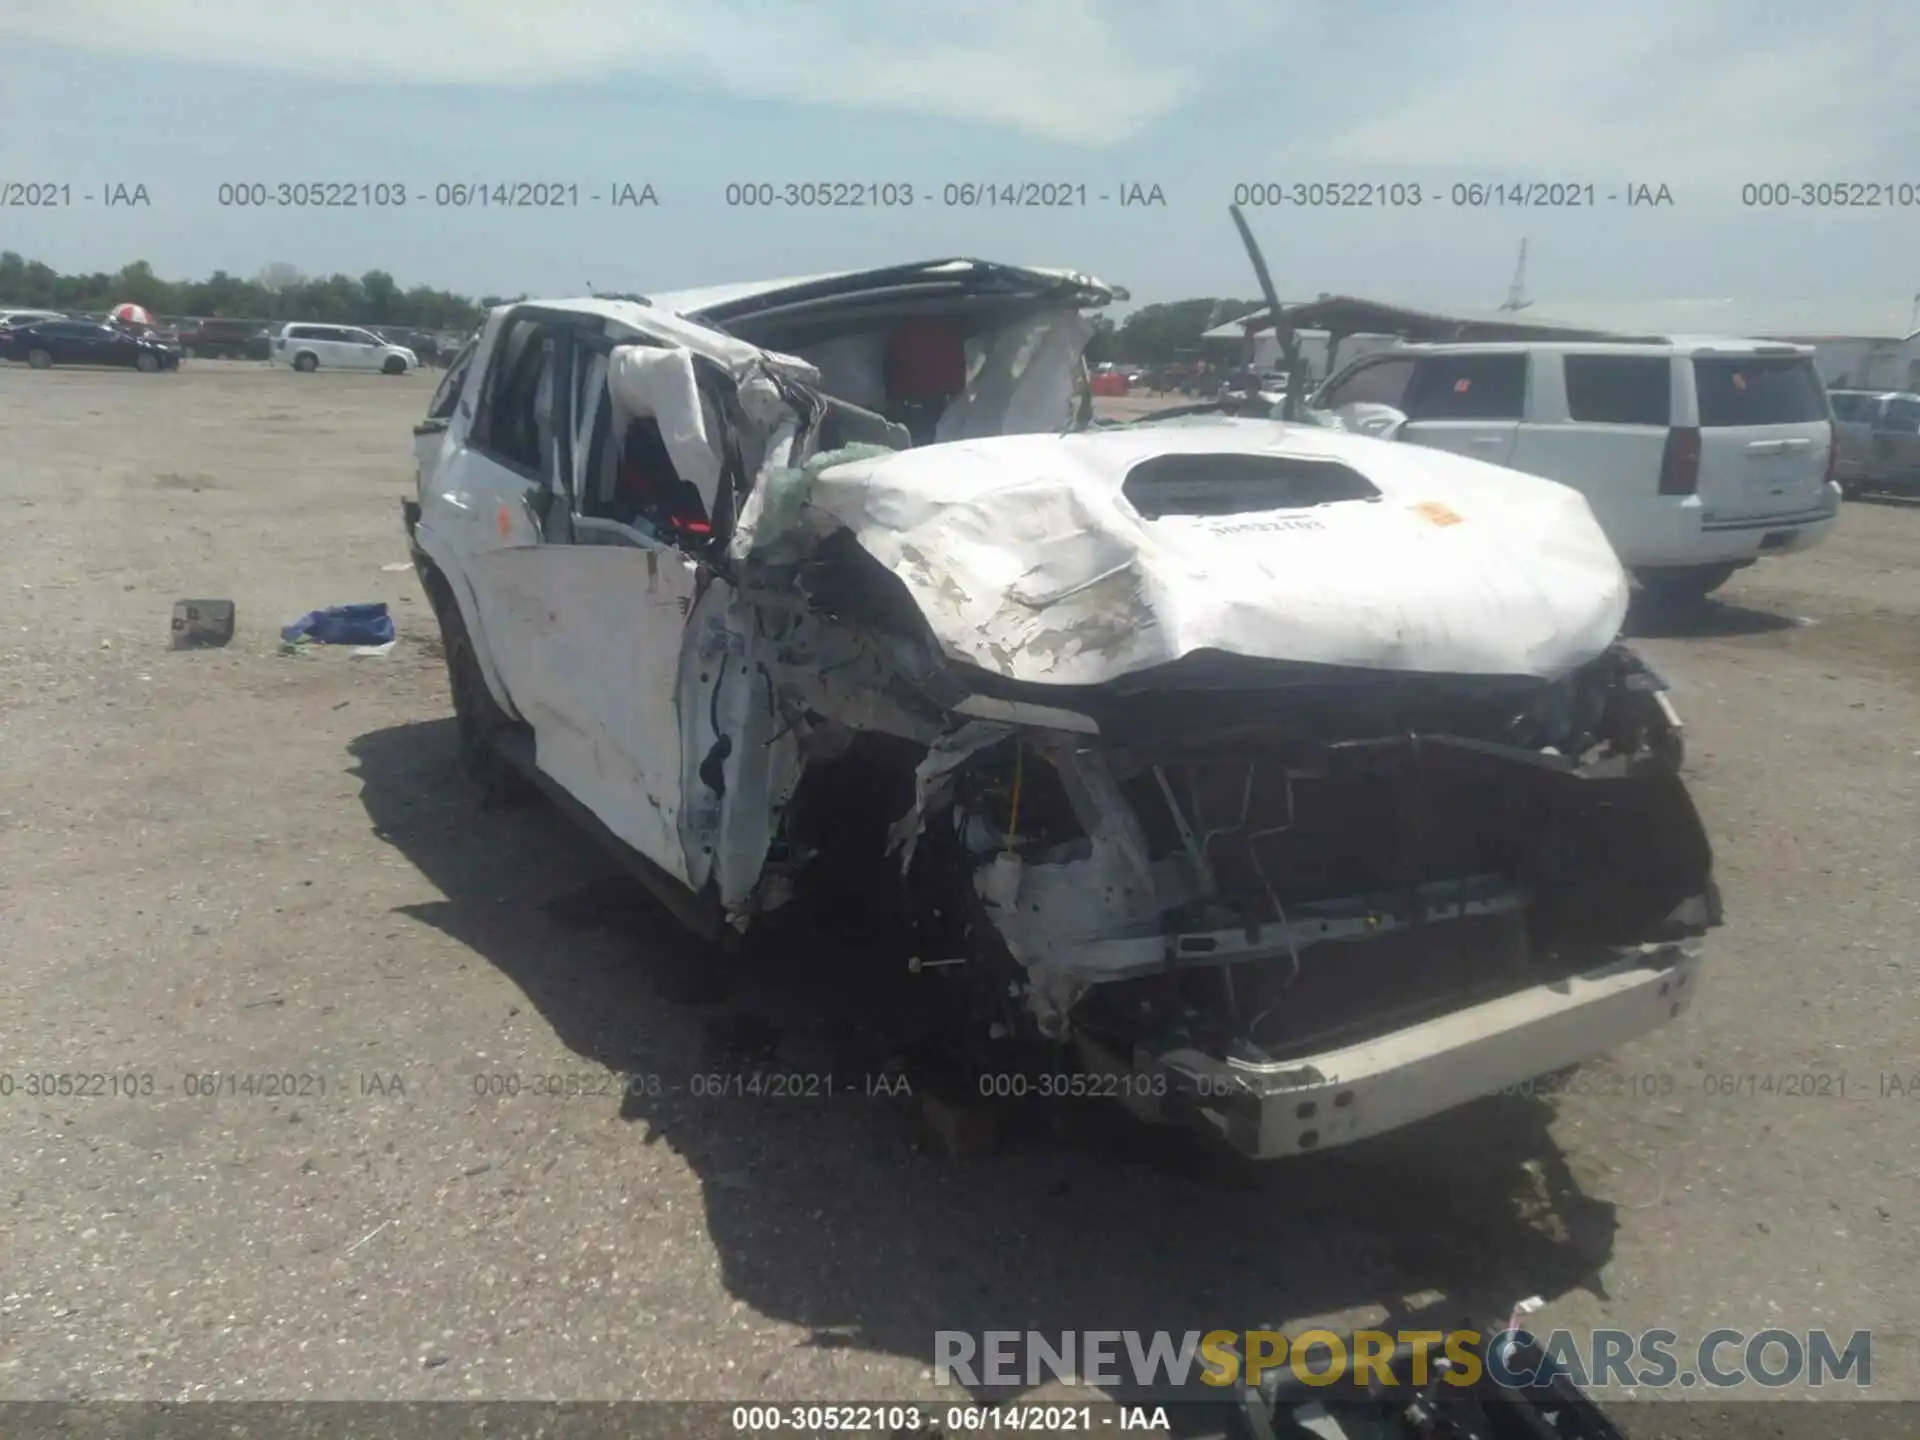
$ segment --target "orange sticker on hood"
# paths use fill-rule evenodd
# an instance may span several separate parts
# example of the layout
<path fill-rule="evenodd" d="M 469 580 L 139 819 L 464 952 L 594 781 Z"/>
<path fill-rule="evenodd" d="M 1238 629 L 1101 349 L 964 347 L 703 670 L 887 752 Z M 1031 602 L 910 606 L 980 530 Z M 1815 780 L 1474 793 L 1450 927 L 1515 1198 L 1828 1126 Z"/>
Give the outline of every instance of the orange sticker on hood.
<path fill-rule="evenodd" d="M 1461 523 L 1463 518 L 1449 507 L 1439 502 L 1423 502 L 1409 507 L 1416 514 L 1420 516 L 1436 527 L 1444 527 Z"/>
<path fill-rule="evenodd" d="M 510 507 L 506 502 L 502 502 L 499 507 L 497 517 L 497 523 L 500 536 L 504 540 L 510 538 L 512 526 Z"/>

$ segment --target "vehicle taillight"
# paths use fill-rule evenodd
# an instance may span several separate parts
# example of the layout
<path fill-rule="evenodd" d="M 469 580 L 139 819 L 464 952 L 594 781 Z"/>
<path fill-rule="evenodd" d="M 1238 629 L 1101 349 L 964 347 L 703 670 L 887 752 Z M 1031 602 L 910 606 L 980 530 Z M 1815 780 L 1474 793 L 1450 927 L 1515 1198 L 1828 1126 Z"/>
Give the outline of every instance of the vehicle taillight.
<path fill-rule="evenodd" d="M 1691 495 L 1697 493 L 1701 452 L 1701 434 L 1698 428 L 1676 427 L 1670 429 L 1665 448 L 1659 484 L 1659 493 L 1663 495 Z"/>
<path fill-rule="evenodd" d="M 1829 448 L 1823 481 L 1828 484 L 1834 483 L 1836 475 L 1839 446 L 1838 441 L 1837 423 L 1829 421 Z"/>

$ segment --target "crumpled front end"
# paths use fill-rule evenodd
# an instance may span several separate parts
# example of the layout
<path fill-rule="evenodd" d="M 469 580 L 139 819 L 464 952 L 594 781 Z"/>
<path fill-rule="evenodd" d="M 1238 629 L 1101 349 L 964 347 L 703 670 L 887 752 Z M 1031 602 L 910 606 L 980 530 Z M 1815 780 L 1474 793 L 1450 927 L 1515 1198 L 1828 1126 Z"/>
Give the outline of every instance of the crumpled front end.
<path fill-rule="evenodd" d="M 1590 1057 L 1679 1014 L 1697 958 L 1687 943 L 1718 919 L 1708 842 L 1676 770 L 1678 735 L 1655 679 L 1621 650 L 1566 681 L 1525 695 L 1466 682 L 1410 687 L 1373 680 L 1275 692 L 1166 693 L 1113 701 L 1098 736 L 1021 730 L 955 774 L 939 824 L 947 864 L 965 867 L 980 912 L 1026 977 L 1021 992 L 1041 1032 L 1064 1039 L 1092 1071 L 1130 1078 L 1114 1091 L 1147 1115 L 1199 1121 L 1250 1153 L 1268 1157 L 1356 1139 Z"/>
<path fill-rule="evenodd" d="M 805 925 L 828 924 L 847 974 L 973 1068 L 1001 1069 L 1064 1053 L 1147 1118 L 1196 1123 L 1253 1156 L 1289 1154 L 1360 1138 L 1593 1056 L 1674 1017 L 1691 997 L 1695 938 L 1720 919 L 1707 838 L 1680 776 L 1681 730 L 1657 677 L 1617 645 L 1557 679 L 1370 672 L 1205 653 L 1107 686 L 1026 686 L 945 660 L 885 570 L 843 537 L 805 565 L 764 657 L 798 758 L 750 904 L 780 934 L 777 908 L 797 899 Z"/>

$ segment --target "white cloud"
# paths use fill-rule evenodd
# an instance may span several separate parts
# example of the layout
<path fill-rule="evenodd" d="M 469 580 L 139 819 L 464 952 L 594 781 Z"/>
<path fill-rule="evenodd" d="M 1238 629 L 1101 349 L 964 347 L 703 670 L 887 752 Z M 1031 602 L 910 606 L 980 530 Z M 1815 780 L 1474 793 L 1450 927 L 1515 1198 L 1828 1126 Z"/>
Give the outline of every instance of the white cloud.
<path fill-rule="evenodd" d="M 329 79 L 530 85 L 638 76 L 708 87 L 742 105 L 767 99 L 986 122 L 1062 143 L 1097 145 L 1131 138 L 1176 111 L 1223 61 L 1279 24 L 1284 5 L 1212 0 L 1211 13 L 1175 15 L 1150 0 L 971 0 L 962 6 L 931 6 L 908 0 L 443 0 L 141 0 L 28 0 L 0 8 L 0 40 L 36 40 L 148 60 L 212 61 Z"/>
<path fill-rule="evenodd" d="M 1804 11 L 1741 0 L 1618 0 L 1605 6 L 1534 0 L 1483 1 L 1461 11 L 1420 10 L 1421 22 L 1368 34 L 1372 79 L 1359 67 L 1339 111 L 1354 118 L 1309 148 L 1318 163 L 1403 169 L 1415 173 L 1480 168 L 1491 181 L 1530 175 L 1581 181 L 1643 180 L 1728 190 L 1750 180 L 1881 179 L 1920 182 L 1920 170 L 1883 177 L 1872 162 L 1898 154 L 1911 157 L 1920 119 L 1908 69 L 1893 58 L 1920 52 L 1920 16 L 1913 7 L 1847 0 Z"/>

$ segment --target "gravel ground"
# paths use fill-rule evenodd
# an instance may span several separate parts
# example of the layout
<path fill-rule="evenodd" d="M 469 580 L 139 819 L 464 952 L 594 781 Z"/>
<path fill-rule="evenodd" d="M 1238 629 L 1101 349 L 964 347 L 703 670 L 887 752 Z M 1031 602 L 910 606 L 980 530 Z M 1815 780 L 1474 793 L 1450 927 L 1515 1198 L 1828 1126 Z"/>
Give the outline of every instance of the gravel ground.
<path fill-rule="evenodd" d="M 916 1143 L 912 1106 L 898 1099 L 696 1099 L 687 1077 L 728 1064 L 725 1027 L 671 991 L 676 937 L 613 881 L 609 864 L 549 811 L 483 812 L 456 772 L 443 669 L 399 527 L 410 435 L 433 383 L 206 362 L 169 376 L 0 369 L 0 500 L 8 530 L 0 593 L 0 1069 L 11 1092 L 0 1097 L 0 1397 L 20 1399 L 895 1398 L 928 1393 L 935 1329 L 1224 1328 L 1407 1312 L 1483 1316 L 1540 1293 L 1548 1325 L 1670 1328 L 1689 1344 L 1714 1327 L 1873 1330 L 1876 1394 L 1920 1397 L 1915 1315 L 1920 1087 L 1914 936 L 1920 929 L 1920 505 L 1854 503 L 1825 549 L 1746 571 L 1692 624 L 1637 622 L 1688 720 L 1696 791 L 1717 842 L 1728 913 L 1698 1005 L 1677 1025 L 1588 1070 L 1564 1097 L 1493 1102 L 1360 1150 L 1252 1172 L 1081 1114 L 986 1161 L 951 1161 Z M 279 652 L 277 626 L 314 607 L 389 600 L 402 638 L 388 657 Z M 240 632 L 227 650 L 169 652 L 173 600 L 233 598 Z M 113 1075 L 119 1094 L 29 1094 L 33 1075 Z M 534 1096 L 545 1074 L 585 1093 Z M 611 1071 L 658 1077 L 619 1095 Z"/>

